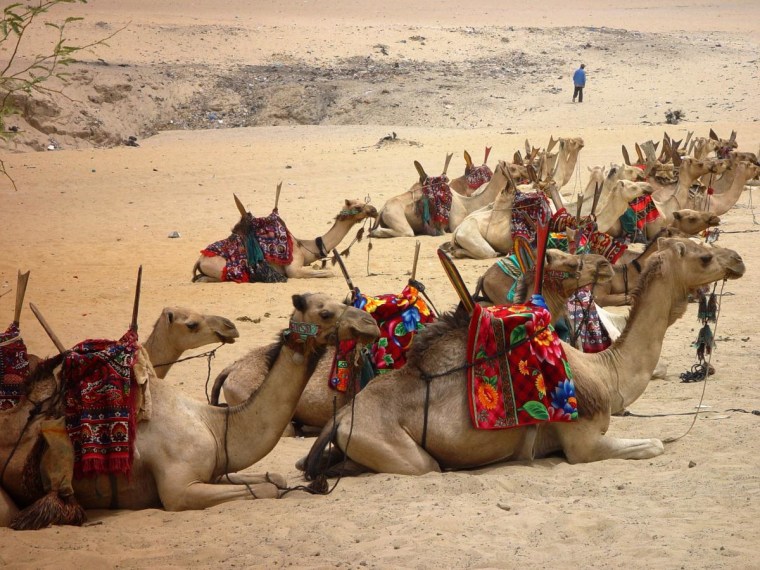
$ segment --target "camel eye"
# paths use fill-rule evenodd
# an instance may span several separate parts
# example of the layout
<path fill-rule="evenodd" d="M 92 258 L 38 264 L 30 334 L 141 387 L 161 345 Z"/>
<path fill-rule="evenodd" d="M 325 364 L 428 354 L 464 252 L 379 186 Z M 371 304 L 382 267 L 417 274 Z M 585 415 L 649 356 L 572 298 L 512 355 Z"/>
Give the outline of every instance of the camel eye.
<path fill-rule="evenodd" d="M 199 325 L 198 324 L 197 322 L 191 322 L 193 321 L 186 323 L 187 328 L 191 331 L 193 331 L 197 330 Z"/>
<path fill-rule="evenodd" d="M 324 309 L 319 312 L 320 316 L 323 320 L 327 320 L 331 318 L 334 314 L 332 312 L 326 309 Z"/>
<path fill-rule="evenodd" d="M 704 265 L 708 265 L 712 260 L 714 255 L 710 254 L 706 254 L 701 256 L 701 260 Z"/>

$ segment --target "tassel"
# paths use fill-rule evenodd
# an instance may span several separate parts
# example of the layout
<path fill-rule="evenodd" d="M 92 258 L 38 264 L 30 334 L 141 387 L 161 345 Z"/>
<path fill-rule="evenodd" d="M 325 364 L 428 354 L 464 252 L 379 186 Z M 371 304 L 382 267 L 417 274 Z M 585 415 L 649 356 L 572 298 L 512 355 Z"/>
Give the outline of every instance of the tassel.
<path fill-rule="evenodd" d="M 698 301 L 699 305 L 698 312 L 698 320 L 704 322 L 708 317 L 708 304 L 706 296 L 704 291 L 700 290 L 698 292 Z"/>
<path fill-rule="evenodd" d="M 717 295 L 713 292 L 710 296 L 707 304 L 706 317 L 707 321 L 713 323 L 717 322 Z"/>
<path fill-rule="evenodd" d="M 365 229 L 363 225 L 358 231 L 356 235 L 356 240 L 357 242 L 361 242 L 363 238 Z"/>
<path fill-rule="evenodd" d="M 715 345 L 713 335 L 709 325 L 706 322 L 700 330 L 697 339 L 693 345 L 697 348 L 697 356 L 700 361 L 705 359 L 705 355 L 710 355 Z"/>

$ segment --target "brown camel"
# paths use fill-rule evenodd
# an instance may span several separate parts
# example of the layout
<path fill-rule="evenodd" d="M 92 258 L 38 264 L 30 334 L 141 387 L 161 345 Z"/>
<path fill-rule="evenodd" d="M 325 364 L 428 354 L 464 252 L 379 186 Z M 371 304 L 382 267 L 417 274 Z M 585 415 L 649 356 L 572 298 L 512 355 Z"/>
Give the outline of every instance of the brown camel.
<path fill-rule="evenodd" d="M 155 375 L 159 378 L 164 378 L 173 365 L 185 351 L 216 343 L 234 343 L 239 336 L 238 330 L 230 320 L 220 316 L 202 314 L 190 309 L 178 307 L 165 307 L 157 320 L 150 335 L 143 345 L 151 362 L 155 364 Z M 0 412 L 0 466 L 4 464 L 19 439 L 19 435 L 24 431 L 24 437 L 20 440 L 18 450 L 14 453 L 0 487 L 4 486 L 11 490 L 12 473 L 17 472 L 23 468 L 27 456 L 39 435 L 39 417 L 25 429 L 27 421 L 37 402 L 44 402 L 53 394 L 57 386 L 56 381 L 51 375 L 30 386 L 28 396 L 13 408 Z M 2 507 L 4 501 L 0 499 L 0 526 L 7 526 L 10 521 L 9 513 L 15 514 L 14 502 L 7 502 L 7 508 Z"/>
<path fill-rule="evenodd" d="M 409 191 L 389 199 L 381 209 L 375 226 L 370 233 L 371 236 L 380 238 L 407 237 L 422 234 L 424 230 L 423 220 L 418 210 L 418 204 L 422 198 L 422 186 L 428 178 L 421 166 L 415 161 L 421 179 L 413 185 Z M 452 231 L 461 223 L 468 214 L 488 205 L 493 202 L 498 193 L 505 187 L 507 180 L 507 169 L 514 172 L 519 177 L 512 176 L 515 180 L 523 175 L 527 178 L 527 169 L 518 165 L 508 165 L 504 161 L 499 161 L 493 176 L 484 189 L 473 196 L 462 196 L 456 193 L 451 194 L 451 208 L 447 230 Z"/>
<path fill-rule="evenodd" d="M 594 255 L 578 256 L 551 249 L 546 252 L 546 271 L 544 281 L 545 298 L 554 317 L 554 308 L 562 305 L 562 295 L 566 297 L 577 288 L 593 282 L 596 277 L 600 282 L 612 277 L 612 267 L 603 257 Z M 319 362 L 298 403 L 293 419 L 300 424 L 322 428 L 333 416 L 334 410 L 343 407 L 349 400 L 349 394 L 334 390 L 328 386 L 328 378 L 335 350 L 330 348 Z M 215 381 L 211 394 L 211 404 L 218 403 L 221 389 L 228 405 L 235 405 L 246 400 L 259 386 L 265 370 L 265 355 L 272 347 L 264 346 L 253 350 L 221 372 Z M 488 279 L 489 291 L 493 291 L 503 283 L 497 275 Z M 532 280 L 528 279 L 525 287 L 532 287 Z"/>
<path fill-rule="evenodd" d="M 273 269 L 289 278 L 334 277 L 334 272 L 329 269 L 317 269 L 310 267 L 311 264 L 328 256 L 332 249 L 337 247 L 353 226 L 368 218 L 376 218 L 378 214 L 375 207 L 361 200 L 351 200 L 347 199 L 335 219 L 335 223 L 324 235 L 314 239 L 300 239 L 293 236 L 293 254 L 292 263 L 285 265 L 269 264 Z M 200 255 L 193 268 L 193 281 L 204 282 L 218 282 L 222 280 L 222 276 L 227 262 L 224 257 Z"/>
<path fill-rule="evenodd" d="M 742 195 L 746 182 L 760 175 L 760 166 L 746 161 L 737 161 L 723 176 L 720 180 L 715 182 L 712 194 L 704 193 L 687 197 L 687 203 L 689 208 L 706 211 L 719 216 L 725 213 L 733 207 Z"/>
<path fill-rule="evenodd" d="M 339 411 L 335 420 L 326 425 L 307 457 L 297 465 L 305 469 L 307 478 L 314 478 L 331 465 L 330 473 L 354 474 L 364 471 L 417 475 L 449 469 L 466 469 L 502 461 L 537 458 L 561 451 L 571 464 L 609 459 L 648 459 L 664 453 L 663 443 L 656 439 L 622 439 L 607 435 L 611 414 L 636 400 L 646 388 L 659 357 L 666 329 L 687 310 L 689 290 L 716 280 L 739 277 L 745 272 L 742 260 L 734 251 L 713 249 L 678 238 L 663 238 L 641 281 L 625 332 L 607 351 L 587 355 L 563 344 L 574 378 L 579 417 L 576 421 L 499 430 L 475 430 L 471 423 L 464 370 L 469 316 L 463 311 L 450 315 L 427 328 L 418 338 L 406 367 L 374 380 L 356 396 L 353 404 Z M 333 441 L 333 456 L 325 457 L 324 450 Z"/>
<path fill-rule="evenodd" d="M 294 311 L 291 317 L 291 328 L 283 332 L 281 340 L 270 354 L 271 366 L 260 389 L 243 404 L 230 408 L 213 407 L 184 396 L 168 383 L 156 382 L 152 387 L 152 418 L 138 424 L 134 459 L 129 479 L 122 476 L 74 480 L 74 489 L 79 503 L 86 508 L 117 508 L 136 509 L 162 507 L 172 511 L 207 508 L 227 501 L 277 497 L 286 480 L 279 475 L 238 473 L 262 458 L 275 446 L 285 426 L 290 420 L 299 397 L 312 371 L 318 355 L 325 346 L 338 340 L 354 339 L 363 344 L 372 342 L 380 333 L 372 317 L 364 312 L 335 301 L 320 293 L 293 296 Z M 21 494 L 21 470 L 15 467 L 6 474 L 6 489 L 11 496 Z"/>
<path fill-rule="evenodd" d="M 466 165 L 464 175 L 454 179 L 449 182 L 449 187 L 455 192 L 463 196 L 470 196 L 477 193 L 480 189 L 485 187 L 492 174 L 491 170 L 487 165 L 488 158 L 492 147 L 486 147 L 483 164 L 477 168 L 473 164 L 470 154 L 465 150 L 464 157 Z"/>
<path fill-rule="evenodd" d="M 558 140 L 560 144 L 556 159 L 556 164 L 549 169 L 557 171 L 554 177 L 559 188 L 561 188 L 568 184 L 572 176 L 576 166 L 579 153 L 584 146 L 584 140 L 580 137 L 567 138 L 561 137 Z"/>

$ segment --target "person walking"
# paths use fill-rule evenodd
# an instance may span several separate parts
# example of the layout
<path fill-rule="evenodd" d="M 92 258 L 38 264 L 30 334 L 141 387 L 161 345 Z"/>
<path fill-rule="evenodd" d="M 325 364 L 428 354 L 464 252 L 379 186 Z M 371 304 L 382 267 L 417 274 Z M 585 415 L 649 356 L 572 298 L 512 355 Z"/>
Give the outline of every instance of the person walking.
<path fill-rule="evenodd" d="M 573 102 L 575 102 L 577 96 L 580 103 L 584 102 L 583 101 L 583 90 L 585 86 L 586 80 L 585 64 L 581 64 L 579 68 L 575 72 L 573 76 L 574 87 Z"/>

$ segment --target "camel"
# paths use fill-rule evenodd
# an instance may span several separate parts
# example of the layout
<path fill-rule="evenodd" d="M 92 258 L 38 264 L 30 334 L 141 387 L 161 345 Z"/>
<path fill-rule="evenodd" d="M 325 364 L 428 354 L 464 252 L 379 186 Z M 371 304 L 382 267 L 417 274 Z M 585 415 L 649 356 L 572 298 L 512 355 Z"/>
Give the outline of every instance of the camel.
<path fill-rule="evenodd" d="M 708 193 L 687 197 L 688 207 L 712 213 L 719 216 L 725 213 L 733 207 L 742 195 L 746 182 L 760 175 L 760 166 L 746 161 L 737 161 L 735 165 L 731 170 L 731 175 L 727 176 L 728 172 L 719 180 L 715 182 L 712 195 Z"/>
<path fill-rule="evenodd" d="M 472 161 L 470 154 L 465 150 L 464 157 L 466 163 L 465 172 L 463 176 L 453 179 L 449 183 L 449 187 L 455 192 L 463 196 L 470 196 L 477 193 L 480 188 L 484 188 L 493 173 L 487 165 L 487 161 L 490 153 L 491 147 L 486 147 L 483 164 L 479 167 L 475 167 Z"/>
<path fill-rule="evenodd" d="M 624 179 L 618 181 L 610 187 L 607 193 L 606 200 L 600 202 L 597 215 L 597 227 L 598 231 L 615 235 L 613 229 L 620 217 L 626 210 L 631 201 L 643 195 L 649 195 L 653 192 L 650 184 L 646 182 L 633 182 Z"/>
<path fill-rule="evenodd" d="M 362 344 L 372 342 L 380 333 L 370 314 L 331 299 L 322 293 L 293 295 L 294 311 L 291 316 L 291 324 L 269 356 L 270 368 L 260 389 L 243 404 L 230 408 L 213 407 L 184 396 L 168 383 L 158 382 L 151 386 L 152 414 L 150 420 L 138 423 L 134 459 L 129 479 L 119 475 L 74 480 L 74 488 L 78 501 L 84 508 L 116 508 L 137 509 L 161 507 L 171 511 L 203 509 L 229 501 L 278 497 L 286 483 L 283 477 L 275 474 L 238 473 L 269 453 L 277 442 L 294 409 L 319 354 L 327 344 L 353 338 Z M 21 469 L 13 468 L 7 473 L 5 489 L 11 495 L 21 494 Z"/>
<path fill-rule="evenodd" d="M 231 321 L 221 316 L 202 314 L 190 309 L 179 307 L 165 307 L 154 325 L 151 333 L 143 345 L 151 362 L 155 364 L 155 375 L 162 380 L 174 364 L 185 351 L 215 343 L 232 344 L 239 336 L 239 332 Z M 4 464 L 25 427 L 36 402 L 43 402 L 52 395 L 56 388 L 56 384 L 53 378 L 48 377 L 29 386 L 29 392 L 26 398 L 13 408 L 0 412 L 0 465 Z M 13 469 L 22 469 L 27 456 L 39 434 L 39 422 L 35 421 L 27 428 L 18 450 L 14 455 L 7 472 L 0 485 L 8 485 Z M 15 512 L 15 507 L 3 508 L 2 489 L 0 489 L 0 526 L 7 526 L 11 518 L 2 514 L 10 509 Z M 13 505 L 9 498 L 7 505 Z"/>
<path fill-rule="evenodd" d="M 422 186 L 428 178 L 420 164 L 415 161 L 420 177 L 419 182 L 415 183 L 409 191 L 389 199 L 381 209 L 374 227 L 370 232 L 370 236 L 378 238 L 409 237 L 423 233 L 423 221 L 416 208 L 422 197 Z M 497 195 L 505 186 L 507 182 L 507 171 L 517 173 L 517 178 L 513 174 L 513 180 L 521 177 L 524 167 L 509 165 L 503 161 L 499 161 L 494 171 L 494 175 L 483 190 L 472 196 L 462 196 L 456 193 L 451 194 L 451 208 L 447 230 L 452 231 L 461 223 L 468 214 L 488 205 L 493 202 Z M 527 178 L 527 170 L 523 174 Z"/>
<path fill-rule="evenodd" d="M 406 367 L 374 380 L 357 395 L 352 405 L 339 411 L 335 420 L 327 424 L 306 457 L 297 463 L 309 479 L 322 473 L 350 475 L 368 471 L 413 475 L 456 469 L 473 468 L 502 461 L 535 459 L 561 450 L 569 464 L 613 459 L 648 459 L 664 453 L 664 446 L 658 439 L 622 439 L 607 435 L 611 414 L 636 400 L 645 389 L 659 357 L 666 329 L 686 311 L 689 290 L 717 280 L 740 278 L 745 268 L 739 255 L 730 250 L 717 251 L 681 238 L 659 239 L 659 251 L 651 260 L 634 295 L 636 300 L 625 331 L 608 350 L 587 355 L 563 343 L 563 347 L 573 373 L 578 416 L 576 421 L 507 429 L 475 430 L 471 424 L 464 368 L 469 317 L 463 309 L 448 315 L 426 329 L 416 340 Z M 329 442 L 335 443 L 329 456 L 324 453 Z"/>
<path fill-rule="evenodd" d="M 641 169 L 624 164 L 620 165 L 611 164 L 608 173 L 604 173 L 605 167 L 599 167 L 589 168 L 590 172 L 590 178 L 584 193 L 578 198 L 583 199 L 581 213 L 584 217 L 590 214 L 597 181 L 601 183 L 601 192 L 599 202 L 600 205 L 606 201 L 610 191 L 619 180 L 627 180 L 633 182 L 641 182 L 645 181 L 645 177 Z M 572 202 L 567 205 L 568 210 L 575 212 L 577 207 L 577 202 Z"/>
<path fill-rule="evenodd" d="M 603 256 L 595 254 L 570 254 L 557 249 L 547 249 L 545 256 L 543 294 L 552 316 L 552 323 L 565 314 L 567 301 L 572 292 L 581 287 L 594 283 L 604 283 L 613 277 L 613 267 Z M 505 272 L 497 262 L 489 268 L 479 279 L 478 287 L 492 304 L 503 304 L 513 302 L 521 302 L 527 296 L 519 293 L 521 288 L 526 291 L 532 290 L 535 274 L 531 271 L 517 279 Z M 515 289 L 514 301 L 510 300 L 509 292 Z"/>
<path fill-rule="evenodd" d="M 317 269 L 310 267 L 311 264 L 328 256 L 330 251 L 337 247 L 352 227 L 368 218 L 376 218 L 378 214 L 375 207 L 361 200 L 346 200 L 337 216 L 333 225 L 324 235 L 313 239 L 300 239 L 293 236 L 293 257 L 291 263 L 285 265 L 269 264 L 272 269 L 289 278 L 325 278 L 335 276 L 334 272 L 329 269 Z M 204 282 L 221 282 L 226 263 L 225 257 L 200 255 L 193 268 L 193 281 Z"/>
<path fill-rule="evenodd" d="M 570 180 L 575 169 L 579 153 L 584 146 L 584 140 L 580 137 L 566 138 L 560 137 L 558 140 L 560 145 L 555 164 L 553 169 L 557 169 L 554 178 L 557 182 L 559 188 L 564 187 Z"/>
<path fill-rule="evenodd" d="M 546 272 L 544 281 L 545 297 L 554 317 L 553 307 L 563 304 L 562 295 L 569 296 L 570 292 L 581 286 L 591 283 L 596 279 L 601 282 L 612 277 L 612 267 L 603 257 L 594 255 L 578 256 L 551 249 L 546 252 Z M 334 356 L 334 349 L 330 348 L 319 362 L 298 403 L 293 418 L 299 424 L 321 428 L 333 417 L 334 410 L 343 407 L 349 400 L 350 394 L 331 389 L 327 382 Z M 221 372 L 215 381 L 211 393 L 211 405 L 218 403 L 221 389 L 228 405 L 236 405 L 244 401 L 258 388 L 265 369 L 265 355 L 272 347 L 264 346 L 253 350 Z M 489 292 L 502 285 L 498 275 L 488 279 Z M 532 281 L 526 280 L 526 287 L 532 286 Z"/>

